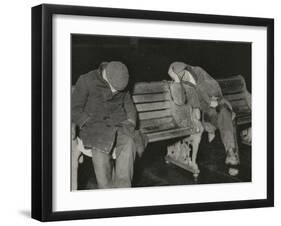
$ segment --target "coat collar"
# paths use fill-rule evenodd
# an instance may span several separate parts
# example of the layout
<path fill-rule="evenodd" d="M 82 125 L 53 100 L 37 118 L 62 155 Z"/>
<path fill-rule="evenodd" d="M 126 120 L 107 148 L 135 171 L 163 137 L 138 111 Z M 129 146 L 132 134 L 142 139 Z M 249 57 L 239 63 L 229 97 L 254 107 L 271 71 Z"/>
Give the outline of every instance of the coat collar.
<path fill-rule="evenodd" d="M 194 70 L 193 71 L 193 66 L 189 65 L 187 65 L 186 68 L 191 74 L 195 80 L 197 84 L 198 80 L 198 77 Z"/>
<path fill-rule="evenodd" d="M 101 68 L 100 68 L 96 70 L 96 76 L 99 82 L 98 85 L 98 87 L 100 87 L 104 89 L 105 89 L 104 95 L 103 93 L 105 99 L 107 100 L 111 100 L 114 96 L 118 94 L 119 92 L 114 93 L 112 92 L 110 87 L 108 83 L 102 76 L 102 72 Z"/>
<path fill-rule="evenodd" d="M 190 72 L 190 73 L 193 77 L 197 85 L 198 81 L 198 77 L 194 70 L 193 71 L 193 66 L 189 65 L 186 65 L 186 70 Z M 197 86 L 192 83 L 188 81 L 182 81 L 183 83 L 195 88 Z"/>

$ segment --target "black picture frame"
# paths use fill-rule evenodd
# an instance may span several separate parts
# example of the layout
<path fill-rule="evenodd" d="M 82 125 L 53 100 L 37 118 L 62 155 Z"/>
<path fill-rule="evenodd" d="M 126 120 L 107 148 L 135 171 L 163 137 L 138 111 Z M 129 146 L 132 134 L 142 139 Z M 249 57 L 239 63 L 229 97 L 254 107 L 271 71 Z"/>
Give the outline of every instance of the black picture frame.
<path fill-rule="evenodd" d="M 219 210 L 265 207 L 274 206 L 274 19 L 260 18 L 229 16 L 208 15 L 198 14 L 153 11 L 134 10 L 111 8 L 103 8 L 76 6 L 57 5 L 43 4 L 32 8 L 32 218 L 42 221 L 48 221 L 114 217 L 158 214 Z M 150 206 L 123 208 L 116 208 L 54 212 L 52 208 L 52 141 L 53 104 L 52 100 L 53 96 L 52 61 L 52 19 L 55 14 L 105 17 L 170 21 L 175 21 L 218 24 L 255 26 L 267 28 L 267 198 L 265 199 L 203 203 L 187 204 L 175 204 L 155 206 Z"/>

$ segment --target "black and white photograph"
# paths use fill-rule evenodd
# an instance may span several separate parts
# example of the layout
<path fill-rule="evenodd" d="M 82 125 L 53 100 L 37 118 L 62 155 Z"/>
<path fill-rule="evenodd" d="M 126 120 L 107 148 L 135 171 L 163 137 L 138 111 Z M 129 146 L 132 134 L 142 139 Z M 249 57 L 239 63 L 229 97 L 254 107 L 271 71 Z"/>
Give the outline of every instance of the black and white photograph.
<path fill-rule="evenodd" d="M 161 186 L 252 182 L 252 150 L 251 146 L 252 134 L 251 118 L 252 110 L 251 102 L 252 72 L 252 43 L 246 42 L 141 37 L 71 34 L 71 135 L 72 139 L 71 152 L 71 191 L 81 190 Z"/>
<path fill-rule="evenodd" d="M 129 216 L 252 208 L 273 206 L 274 197 L 273 120 L 273 58 L 274 21 L 269 18 L 244 17 L 128 9 L 43 4 L 32 8 L 32 91 L 33 111 L 32 124 L 32 217 L 41 221 L 48 221 Z"/>

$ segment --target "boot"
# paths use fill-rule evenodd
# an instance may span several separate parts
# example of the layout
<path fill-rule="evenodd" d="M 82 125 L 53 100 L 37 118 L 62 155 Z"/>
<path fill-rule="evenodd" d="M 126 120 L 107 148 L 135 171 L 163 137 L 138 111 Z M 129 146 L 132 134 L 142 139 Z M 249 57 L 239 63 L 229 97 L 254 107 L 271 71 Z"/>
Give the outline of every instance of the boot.
<path fill-rule="evenodd" d="M 235 166 L 239 164 L 238 156 L 235 153 L 233 149 L 234 148 L 231 148 L 226 151 L 226 156 L 225 163 L 226 165 L 230 165 Z"/>

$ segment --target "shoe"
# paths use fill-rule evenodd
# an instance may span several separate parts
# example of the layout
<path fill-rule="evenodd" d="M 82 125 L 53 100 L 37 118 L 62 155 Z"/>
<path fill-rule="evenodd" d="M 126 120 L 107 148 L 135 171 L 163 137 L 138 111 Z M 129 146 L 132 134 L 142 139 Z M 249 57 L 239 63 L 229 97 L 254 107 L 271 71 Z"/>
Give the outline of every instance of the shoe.
<path fill-rule="evenodd" d="M 239 164 L 238 156 L 234 153 L 233 149 L 228 149 L 230 150 L 227 150 L 225 162 L 226 165 L 232 165 L 234 166 Z"/>
<path fill-rule="evenodd" d="M 239 174 L 239 170 L 234 168 L 229 168 L 229 172 L 228 170 L 229 175 L 233 176 L 237 176 Z"/>

